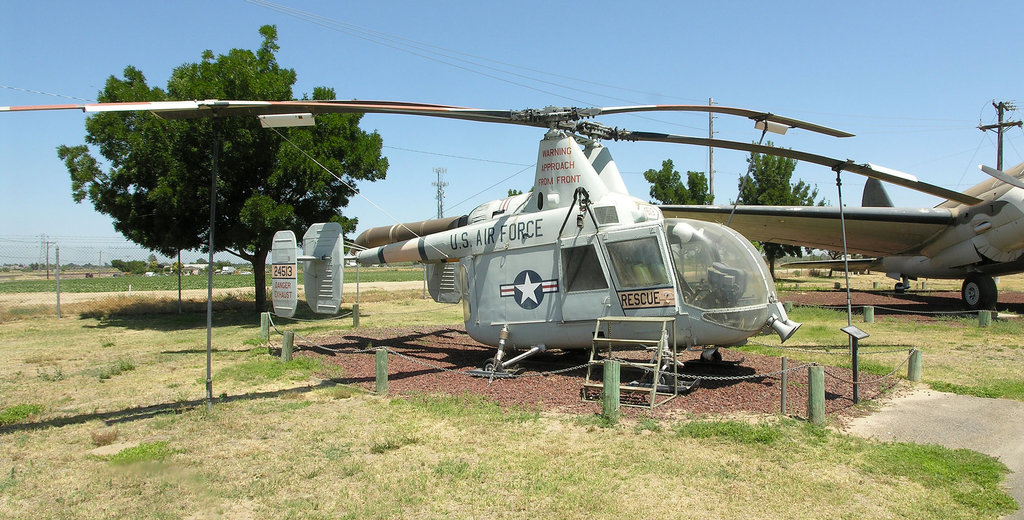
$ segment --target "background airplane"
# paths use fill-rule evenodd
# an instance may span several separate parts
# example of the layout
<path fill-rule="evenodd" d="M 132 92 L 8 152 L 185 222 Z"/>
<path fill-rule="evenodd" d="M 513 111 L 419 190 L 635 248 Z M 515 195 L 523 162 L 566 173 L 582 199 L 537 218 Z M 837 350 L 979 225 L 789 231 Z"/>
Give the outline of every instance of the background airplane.
<path fill-rule="evenodd" d="M 1004 172 L 987 168 L 982 169 L 993 177 L 966 190 L 958 200 L 949 199 L 933 208 L 894 207 L 880 183 L 872 179 L 866 184 L 861 207 L 845 207 L 847 249 L 849 253 L 865 255 L 870 258 L 851 260 L 851 268 L 876 270 L 901 281 L 895 285 L 898 291 L 905 288 L 908 280 L 920 277 L 963 280 L 962 295 L 965 306 L 970 309 L 993 309 L 997 301 L 998 292 L 993 276 L 1024 272 L 1024 184 L 1020 180 L 1024 173 L 1024 162 Z M 660 206 L 666 218 L 692 218 L 727 224 L 752 241 L 762 241 L 841 251 L 843 247 L 839 207 L 740 206 Z M 798 262 L 802 267 L 842 267 L 842 260 L 815 262 Z"/>

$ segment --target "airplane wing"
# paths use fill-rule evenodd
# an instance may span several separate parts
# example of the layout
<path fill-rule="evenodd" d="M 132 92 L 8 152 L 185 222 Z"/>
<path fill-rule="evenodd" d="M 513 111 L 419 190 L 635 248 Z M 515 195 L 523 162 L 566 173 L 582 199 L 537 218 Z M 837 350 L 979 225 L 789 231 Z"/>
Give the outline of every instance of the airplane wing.
<path fill-rule="evenodd" d="M 839 250 L 843 249 L 839 208 L 815 206 L 737 206 L 733 212 L 733 206 L 663 205 L 661 209 L 666 218 L 687 218 L 726 224 L 750 240 L 803 246 L 828 250 Z M 955 212 L 949 209 L 933 208 L 855 208 L 844 208 L 848 253 L 873 256 L 916 255 L 927 241 L 955 224 Z"/>

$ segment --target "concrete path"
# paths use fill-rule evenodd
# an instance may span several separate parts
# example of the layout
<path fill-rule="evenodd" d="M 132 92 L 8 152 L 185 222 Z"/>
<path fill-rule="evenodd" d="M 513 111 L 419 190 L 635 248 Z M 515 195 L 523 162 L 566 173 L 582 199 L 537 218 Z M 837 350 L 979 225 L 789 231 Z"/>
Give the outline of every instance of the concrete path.
<path fill-rule="evenodd" d="M 990 399 L 939 392 L 926 389 L 917 389 L 905 395 L 896 397 L 869 416 L 855 419 L 848 425 L 848 431 L 853 434 L 885 441 L 912 442 L 922 444 L 935 444 L 951 448 L 966 448 L 998 458 L 1011 470 L 1007 483 L 1009 493 L 1024 507 L 1024 402 L 1002 399 Z M 1014 520 L 1024 520 L 1024 508 L 1007 517 Z"/>

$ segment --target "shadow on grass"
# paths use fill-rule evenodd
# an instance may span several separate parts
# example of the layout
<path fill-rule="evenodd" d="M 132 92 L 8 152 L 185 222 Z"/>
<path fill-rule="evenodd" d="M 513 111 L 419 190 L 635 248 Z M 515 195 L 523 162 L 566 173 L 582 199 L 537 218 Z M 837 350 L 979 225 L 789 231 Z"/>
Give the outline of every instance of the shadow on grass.
<path fill-rule="evenodd" d="M 101 316 L 92 316 L 82 315 L 83 318 L 98 318 L 98 323 L 94 325 L 86 325 L 85 328 L 102 329 L 120 328 L 134 330 L 149 330 L 166 332 L 200 328 L 205 328 L 207 319 L 205 308 L 202 312 L 141 314 L 108 314 Z M 214 306 L 213 319 L 213 327 L 230 326 L 248 326 L 254 328 L 259 328 L 260 320 L 259 313 L 252 310 L 250 302 L 248 309 L 240 309 L 227 306 Z"/>
<path fill-rule="evenodd" d="M 170 413 L 180 414 L 206 405 L 207 400 L 203 398 L 190 400 L 128 408 L 121 410 L 57 417 L 35 422 L 19 423 L 0 426 L 0 435 L 17 432 L 40 430 L 53 427 L 60 427 L 84 423 L 95 420 L 102 420 L 107 425 L 132 422 Z M 316 384 L 272 391 L 247 393 L 238 395 L 217 397 L 213 398 L 212 405 L 241 401 L 250 401 L 259 399 L 274 398 L 292 394 L 300 394 L 350 383 L 349 379 L 332 379 Z"/>

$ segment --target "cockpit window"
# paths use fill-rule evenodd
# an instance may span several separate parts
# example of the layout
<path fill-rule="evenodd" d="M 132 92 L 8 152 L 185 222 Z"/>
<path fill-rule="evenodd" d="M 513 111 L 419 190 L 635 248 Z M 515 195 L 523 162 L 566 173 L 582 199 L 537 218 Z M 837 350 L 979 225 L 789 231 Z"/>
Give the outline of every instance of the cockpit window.
<path fill-rule="evenodd" d="M 656 237 L 641 238 L 608 243 L 607 250 L 619 284 L 619 289 L 628 289 L 648 287 L 669 286 L 670 282 Z"/>
<path fill-rule="evenodd" d="M 696 221 L 670 221 L 669 244 L 680 293 L 685 303 L 703 309 L 737 308 L 767 303 L 767 291 L 760 268 L 757 264 L 759 258 L 746 242 L 738 239 L 719 226 Z"/>

